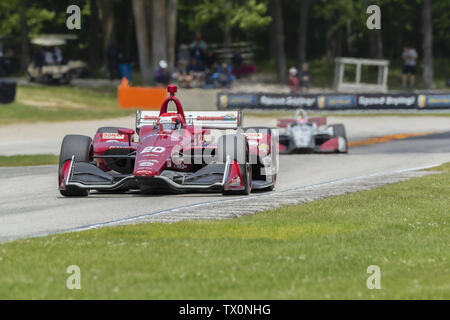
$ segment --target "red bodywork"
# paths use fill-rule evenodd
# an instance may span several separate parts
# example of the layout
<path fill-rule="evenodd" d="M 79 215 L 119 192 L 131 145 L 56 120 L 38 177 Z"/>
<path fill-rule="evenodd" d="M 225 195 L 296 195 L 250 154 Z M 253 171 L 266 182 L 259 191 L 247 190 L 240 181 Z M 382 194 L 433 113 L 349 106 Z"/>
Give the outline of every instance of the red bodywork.
<path fill-rule="evenodd" d="M 123 175 L 131 176 L 139 184 L 150 185 L 159 177 L 163 171 L 195 173 L 198 169 L 206 166 L 204 155 L 214 157 L 217 145 L 204 138 L 209 135 L 211 130 L 194 125 L 187 124 L 184 112 L 180 102 L 174 95 L 176 91 L 176 86 L 168 86 L 169 95 L 162 104 L 158 119 L 150 119 L 159 121 L 151 125 L 144 125 L 139 128 L 139 142 L 132 140 L 134 130 L 128 129 L 119 129 L 119 133 L 96 133 L 92 142 L 93 158 L 98 168 L 105 172 L 115 171 Z M 267 161 L 271 157 L 271 153 L 277 149 L 271 142 L 272 137 L 269 133 L 243 132 L 248 142 L 248 156 Z M 243 166 L 233 159 L 225 171 L 222 186 L 224 190 L 242 190 L 244 186 Z M 67 176 L 70 175 L 70 168 L 71 161 L 67 161 L 64 165 L 61 174 L 60 189 L 64 189 Z M 176 112 L 167 112 L 170 101 L 175 104 Z M 196 162 L 195 154 L 202 155 L 200 162 Z M 167 128 L 164 124 L 181 126 Z M 202 120 L 210 120 L 206 116 L 202 116 Z M 118 154 L 123 157 L 115 159 Z M 182 127 L 182 130 L 175 129 L 173 129 Z"/>

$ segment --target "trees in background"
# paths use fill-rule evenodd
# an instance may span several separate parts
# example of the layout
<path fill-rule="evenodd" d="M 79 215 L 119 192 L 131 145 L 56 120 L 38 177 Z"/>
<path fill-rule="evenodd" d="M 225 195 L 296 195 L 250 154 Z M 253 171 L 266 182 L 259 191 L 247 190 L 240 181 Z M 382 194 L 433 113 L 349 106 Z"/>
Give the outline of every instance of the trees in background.
<path fill-rule="evenodd" d="M 152 46 L 152 65 L 154 71 L 157 66 L 159 61 L 163 60 L 167 60 L 167 28 L 166 5 L 166 0 L 152 0 L 151 17 L 152 15 L 151 24 L 151 30 L 152 38 L 151 36 Z"/>
<path fill-rule="evenodd" d="M 98 2 L 97 0 L 90 0 L 89 5 L 90 5 L 89 26 L 88 49 L 88 66 L 93 70 L 100 66 L 101 51 L 102 52 L 100 45 L 100 22 Z"/>
<path fill-rule="evenodd" d="M 178 6 L 178 0 L 167 0 L 167 57 L 169 68 L 171 74 L 176 61 L 176 46 L 177 24 L 177 20 L 178 14 L 177 16 Z"/>
<path fill-rule="evenodd" d="M 432 0 L 423 0 L 422 7 L 422 29 L 423 39 L 422 43 L 423 49 L 423 79 L 425 84 L 427 88 L 433 88 L 434 85 L 433 80 L 433 54 L 432 31 Z"/>
<path fill-rule="evenodd" d="M 199 1 L 193 1 L 191 19 L 186 23 L 190 32 L 196 32 L 208 27 L 213 26 L 221 31 L 222 35 L 221 40 L 216 42 L 223 42 L 226 46 L 231 44 L 233 40 L 233 29 L 237 29 L 240 31 L 239 38 L 250 35 L 255 32 L 261 29 L 265 29 L 269 25 L 271 18 L 267 13 L 267 0 L 203 0 Z"/>
<path fill-rule="evenodd" d="M 277 76 L 277 80 L 281 82 L 286 82 L 287 78 L 287 72 L 286 57 L 284 43 L 284 28 L 283 17 L 282 13 L 281 0 L 271 0 L 270 7 L 270 13 L 272 18 L 273 30 L 272 36 L 275 38 L 272 40 L 275 47 L 275 57 Z"/>
<path fill-rule="evenodd" d="M 300 4 L 299 8 L 300 8 L 299 20 L 298 41 L 297 51 L 296 64 L 298 69 L 301 70 L 302 65 L 306 62 L 306 56 L 308 28 L 309 4 L 309 0 L 300 0 Z"/>
<path fill-rule="evenodd" d="M 114 0 L 100 0 L 101 11 L 101 15 L 103 38 L 103 69 L 106 69 L 107 59 L 107 52 L 110 47 L 116 44 L 116 41 L 114 29 L 115 20 L 114 7 Z"/>
<path fill-rule="evenodd" d="M 146 9 L 146 0 L 132 0 L 133 10 L 135 23 L 137 44 L 138 52 L 139 64 L 141 76 L 144 82 L 150 81 L 152 77 L 151 58 L 149 43 L 149 39 L 150 39 L 147 26 Z"/>
<path fill-rule="evenodd" d="M 17 4 L 18 4 L 19 14 L 20 36 L 21 42 L 20 68 L 21 72 L 25 72 L 30 59 L 29 32 L 29 28 L 27 19 L 27 15 L 28 1 L 26 0 L 19 0 Z"/>
<path fill-rule="evenodd" d="M 127 61 L 139 62 L 143 77 L 147 82 L 151 79 L 154 68 L 160 59 L 165 59 L 171 68 L 175 62 L 177 44 L 191 42 L 196 32 L 200 31 L 207 42 L 226 43 L 237 41 L 251 41 L 254 45 L 257 61 L 271 58 L 276 61 L 278 78 L 285 79 L 288 60 L 294 62 L 299 68 L 306 59 L 327 58 L 331 60 L 340 55 L 360 57 L 385 58 L 401 62 L 401 48 L 407 43 L 419 51 L 419 65 L 423 65 L 424 79 L 428 86 L 432 86 L 433 57 L 450 57 L 450 1 L 408 0 L 376 0 L 381 9 L 382 19 L 382 31 L 367 29 L 365 23 L 367 18 L 366 9 L 372 1 L 346 0 L 180 0 L 77 0 L 76 4 L 82 8 L 82 30 L 68 31 L 65 26 L 67 6 L 73 4 L 73 0 L 10 0 L 0 2 L 0 47 L 13 48 L 14 54 L 24 70 L 35 48 L 30 45 L 30 39 L 42 33 L 68 33 L 77 35 L 77 41 L 69 41 L 63 49 L 65 56 L 87 60 L 91 70 L 104 70 L 107 49 L 114 43 Z"/>

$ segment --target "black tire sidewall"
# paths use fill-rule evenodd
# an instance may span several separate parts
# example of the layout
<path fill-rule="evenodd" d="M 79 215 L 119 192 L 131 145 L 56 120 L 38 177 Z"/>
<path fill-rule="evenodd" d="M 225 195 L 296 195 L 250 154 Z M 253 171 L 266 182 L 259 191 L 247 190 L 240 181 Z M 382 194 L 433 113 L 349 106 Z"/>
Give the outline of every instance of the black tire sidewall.
<path fill-rule="evenodd" d="M 90 137 L 81 135 L 66 135 L 62 141 L 60 155 L 58 173 L 58 184 L 60 180 L 62 172 L 63 165 L 74 156 L 74 160 L 78 162 L 90 162 L 92 155 L 92 140 Z M 83 196 L 87 195 L 88 191 L 76 188 L 69 188 L 66 190 L 60 190 L 61 194 L 67 196 Z"/>

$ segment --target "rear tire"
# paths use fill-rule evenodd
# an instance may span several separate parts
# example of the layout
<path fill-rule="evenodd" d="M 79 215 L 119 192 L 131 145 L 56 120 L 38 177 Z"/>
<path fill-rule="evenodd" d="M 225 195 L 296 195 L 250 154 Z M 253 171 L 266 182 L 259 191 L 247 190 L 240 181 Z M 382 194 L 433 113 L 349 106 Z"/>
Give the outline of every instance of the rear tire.
<path fill-rule="evenodd" d="M 61 147 L 58 176 L 58 184 L 61 180 L 62 170 L 65 163 L 73 158 L 71 157 L 74 156 L 74 160 L 78 162 L 90 162 L 92 159 L 92 140 L 89 136 L 75 135 L 66 135 L 63 140 Z M 61 195 L 66 196 L 77 196 L 79 197 L 88 195 L 88 190 L 75 187 L 67 187 L 66 190 L 60 190 Z"/>
<path fill-rule="evenodd" d="M 334 124 L 336 125 L 331 125 L 332 129 L 333 127 L 333 136 L 336 137 L 341 136 L 345 138 L 346 138 L 346 133 L 345 126 L 342 124 Z"/>

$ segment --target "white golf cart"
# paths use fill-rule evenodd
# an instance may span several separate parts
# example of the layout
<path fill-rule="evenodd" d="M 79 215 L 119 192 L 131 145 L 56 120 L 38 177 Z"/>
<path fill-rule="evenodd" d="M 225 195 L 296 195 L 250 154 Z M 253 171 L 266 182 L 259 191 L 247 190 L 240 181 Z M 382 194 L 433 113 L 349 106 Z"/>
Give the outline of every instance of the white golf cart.
<path fill-rule="evenodd" d="M 36 53 L 33 56 L 33 58 L 27 69 L 27 74 L 29 81 L 34 81 L 49 84 L 53 83 L 68 84 L 74 78 L 80 77 L 87 68 L 87 64 L 85 62 L 78 60 L 72 60 L 68 61 L 63 58 L 59 47 L 66 44 L 66 40 L 75 38 L 62 35 L 44 35 L 32 39 L 31 43 L 37 47 Z"/>

